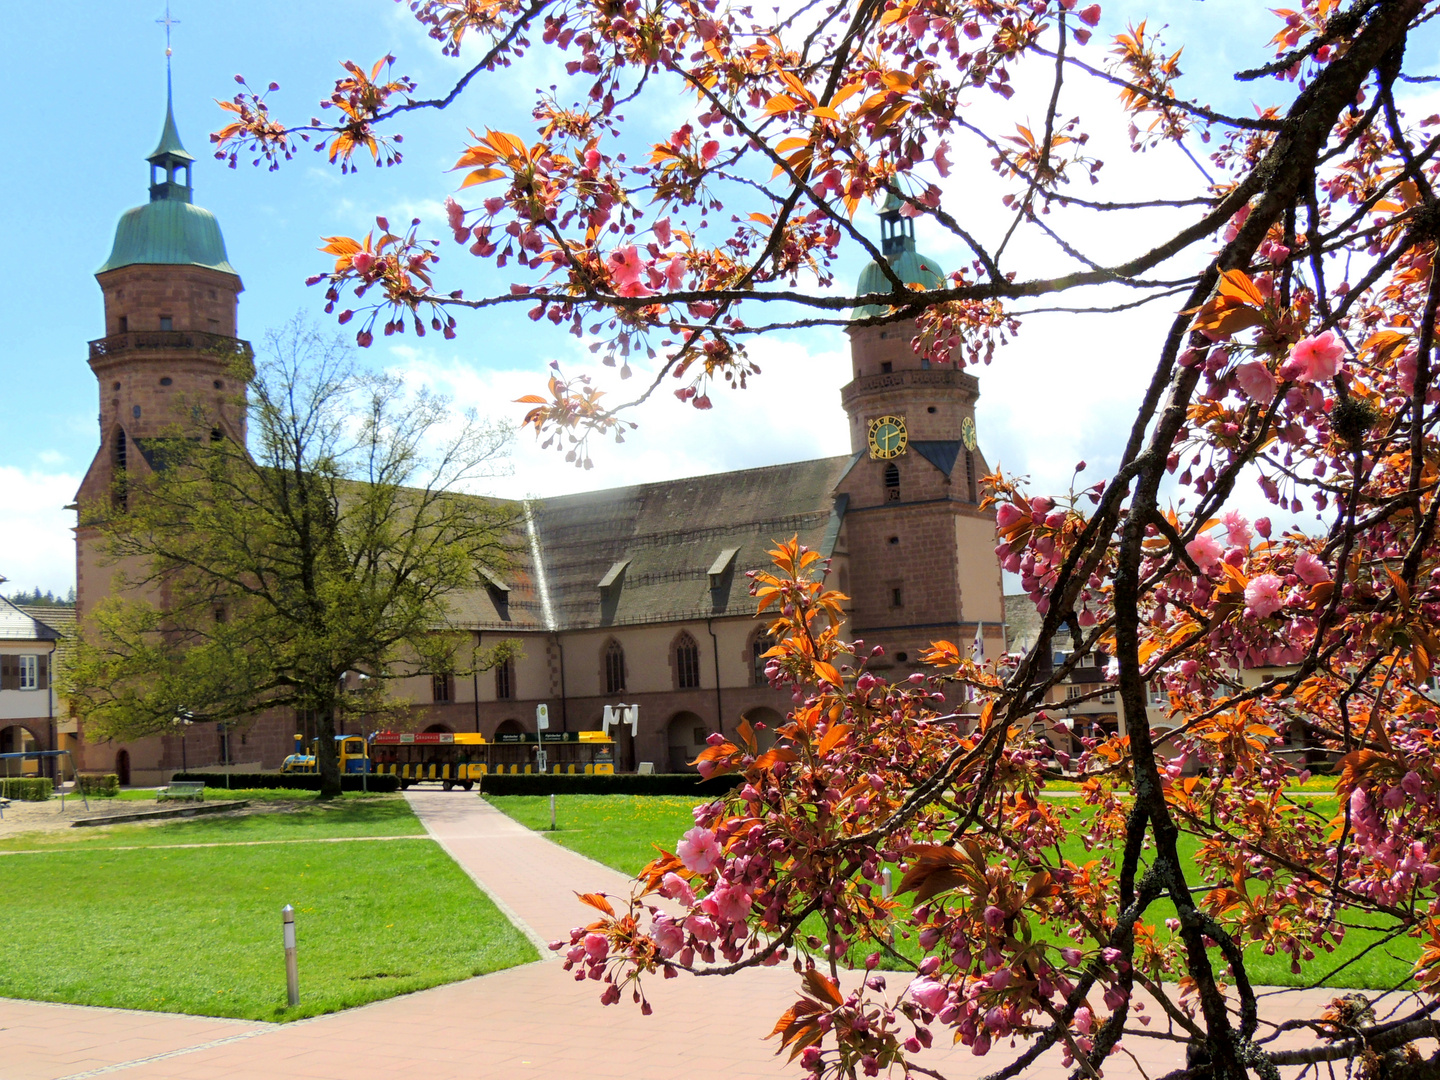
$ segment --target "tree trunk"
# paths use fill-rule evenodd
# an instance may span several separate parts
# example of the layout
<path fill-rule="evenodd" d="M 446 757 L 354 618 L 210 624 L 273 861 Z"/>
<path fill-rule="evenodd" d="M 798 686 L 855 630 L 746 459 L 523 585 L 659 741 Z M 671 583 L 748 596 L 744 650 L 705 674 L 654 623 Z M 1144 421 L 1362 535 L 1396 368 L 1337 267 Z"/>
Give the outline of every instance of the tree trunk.
<path fill-rule="evenodd" d="M 340 796 L 342 789 L 335 735 L 335 708 L 321 709 L 316 745 L 317 764 L 320 780 L 319 799 L 328 799 Z"/>

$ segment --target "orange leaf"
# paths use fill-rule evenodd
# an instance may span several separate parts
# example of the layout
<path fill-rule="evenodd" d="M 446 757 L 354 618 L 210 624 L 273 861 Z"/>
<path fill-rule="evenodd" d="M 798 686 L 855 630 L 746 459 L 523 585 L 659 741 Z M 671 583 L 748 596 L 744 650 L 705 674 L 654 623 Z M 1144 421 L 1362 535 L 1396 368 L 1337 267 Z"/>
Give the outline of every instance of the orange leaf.
<path fill-rule="evenodd" d="M 839 724 L 831 727 L 817 748 L 817 754 L 824 756 L 839 745 L 849 735 L 851 728 L 847 725 Z"/>
<path fill-rule="evenodd" d="M 612 917 L 615 915 L 614 909 L 604 895 L 599 893 L 580 893 L 576 895 L 580 901 Z"/>

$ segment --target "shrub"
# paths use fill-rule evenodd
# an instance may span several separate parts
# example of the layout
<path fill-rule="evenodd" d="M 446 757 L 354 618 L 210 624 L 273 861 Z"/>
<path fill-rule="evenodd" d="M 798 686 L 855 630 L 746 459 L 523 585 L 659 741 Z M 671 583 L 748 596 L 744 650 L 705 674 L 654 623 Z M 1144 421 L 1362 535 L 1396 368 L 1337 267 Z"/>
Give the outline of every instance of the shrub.
<path fill-rule="evenodd" d="M 702 781 L 693 773 L 676 774 L 634 774 L 592 775 L 546 774 L 486 775 L 481 782 L 481 791 L 487 795 L 501 796 L 518 795 L 585 794 L 660 796 L 693 796 L 698 799 L 719 797 L 744 781 L 741 775 L 729 775 Z"/>
<path fill-rule="evenodd" d="M 119 779 L 117 774 L 82 773 L 77 775 L 77 783 L 80 792 L 87 796 L 96 796 L 107 797 L 117 795 L 119 791 Z"/>
<path fill-rule="evenodd" d="M 10 778 L 0 777 L 0 797 L 18 801 L 47 801 L 53 793 L 53 782 L 47 778 Z"/>
<path fill-rule="evenodd" d="M 317 792 L 320 788 L 320 777 L 315 774 L 258 773 L 254 774 L 177 773 L 172 776 L 172 781 L 189 782 L 202 782 L 209 788 L 254 789 L 287 789 Z M 342 790 L 387 793 L 399 790 L 399 778 L 391 775 L 369 775 L 367 779 L 357 774 L 345 774 L 341 776 Z"/>

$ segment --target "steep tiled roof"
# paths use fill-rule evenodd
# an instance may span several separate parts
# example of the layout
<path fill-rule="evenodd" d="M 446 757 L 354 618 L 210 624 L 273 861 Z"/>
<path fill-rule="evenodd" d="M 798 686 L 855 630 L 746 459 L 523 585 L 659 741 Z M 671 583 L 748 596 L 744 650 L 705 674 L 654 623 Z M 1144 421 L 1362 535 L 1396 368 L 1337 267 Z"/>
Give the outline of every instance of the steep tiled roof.
<path fill-rule="evenodd" d="M 57 609 L 45 608 L 23 608 L 0 596 L 0 639 L 26 641 L 49 641 L 58 640 L 61 636 L 57 629 L 43 621 L 33 612 L 40 611 L 50 612 Z M 74 619 L 73 609 L 58 609 L 63 611 L 68 610 L 72 624 Z"/>
<path fill-rule="evenodd" d="M 798 534 L 802 542 L 823 551 L 836 542 L 838 514 L 832 492 L 850 458 L 845 456 L 536 500 L 526 503 L 524 533 L 516 538 L 517 556 L 492 588 L 467 593 L 454 604 L 455 623 L 477 629 L 578 629 L 754 612 L 745 572 L 768 565 L 767 552 L 774 542 Z M 727 548 L 737 551 L 713 589 L 708 571 Z M 600 583 L 609 576 L 613 579 L 603 591 Z"/>

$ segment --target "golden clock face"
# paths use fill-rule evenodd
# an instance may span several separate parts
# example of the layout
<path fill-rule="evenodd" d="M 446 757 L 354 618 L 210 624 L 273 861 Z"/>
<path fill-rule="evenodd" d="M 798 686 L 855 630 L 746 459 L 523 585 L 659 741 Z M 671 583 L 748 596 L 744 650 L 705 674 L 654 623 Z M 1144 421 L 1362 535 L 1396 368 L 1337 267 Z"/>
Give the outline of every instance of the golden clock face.
<path fill-rule="evenodd" d="M 976 426 L 973 418 L 967 417 L 963 420 L 961 432 L 963 444 L 967 450 L 975 450 L 977 446 L 977 441 Z"/>
<path fill-rule="evenodd" d="M 904 417 L 888 415 L 871 420 L 868 427 L 868 436 L 870 455 L 872 459 L 889 459 L 897 457 L 905 452 L 908 440 Z"/>

